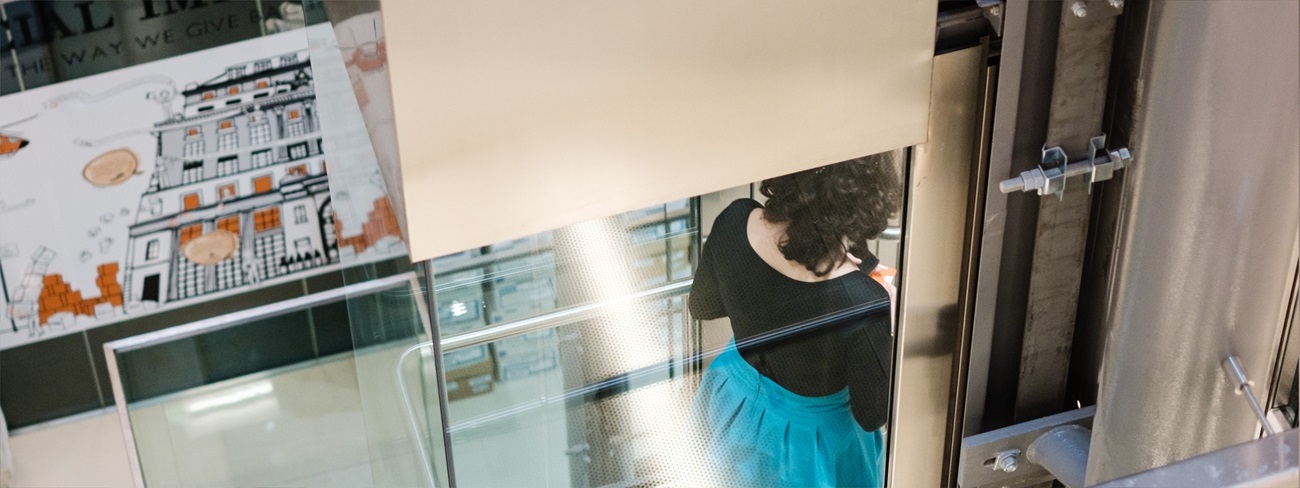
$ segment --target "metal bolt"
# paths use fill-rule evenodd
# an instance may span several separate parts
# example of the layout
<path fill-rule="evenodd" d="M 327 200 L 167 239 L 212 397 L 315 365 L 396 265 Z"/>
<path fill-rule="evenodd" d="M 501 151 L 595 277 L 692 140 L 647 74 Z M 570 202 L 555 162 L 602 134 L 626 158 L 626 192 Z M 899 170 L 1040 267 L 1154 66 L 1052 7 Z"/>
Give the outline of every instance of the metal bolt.
<path fill-rule="evenodd" d="M 1018 457 L 1021 451 L 1015 448 L 1006 450 L 997 453 L 996 461 L 992 467 L 996 471 L 1001 471 L 1009 473 L 1016 471 L 1018 467 Z"/>
<path fill-rule="evenodd" d="M 1008 456 L 1003 458 L 999 464 L 999 466 L 1003 471 L 1008 473 L 1013 472 L 1018 468 L 1018 464 L 1016 456 Z"/>
<path fill-rule="evenodd" d="M 995 17 L 1000 15 L 1001 11 L 1001 5 L 996 4 L 989 7 L 989 13 L 990 15 Z"/>
<path fill-rule="evenodd" d="M 1085 2 L 1079 1 L 1072 4 L 1071 10 L 1076 17 L 1082 18 L 1087 16 L 1087 8 Z"/>
<path fill-rule="evenodd" d="M 1125 3 L 1124 0 L 1109 0 L 1109 5 L 1114 8 L 1117 9 L 1121 9 L 1123 8 Z"/>

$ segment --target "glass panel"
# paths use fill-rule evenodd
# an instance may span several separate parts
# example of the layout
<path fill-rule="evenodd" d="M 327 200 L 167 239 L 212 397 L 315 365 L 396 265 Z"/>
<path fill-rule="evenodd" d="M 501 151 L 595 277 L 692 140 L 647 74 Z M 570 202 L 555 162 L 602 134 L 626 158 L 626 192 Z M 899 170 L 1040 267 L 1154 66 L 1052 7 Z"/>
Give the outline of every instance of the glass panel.
<path fill-rule="evenodd" d="M 288 112 L 295 121 L 285 130 L 300 131 L 319 125 L 319 135 L 306 134 L 306 145 L 319 144 L 330 160 L 320 162 L 320 171 L 329 174 L 329 214 L 333 229 L 331 244 L 345 267 L 343 278 L 346 284 L 360 284 L 398 273 L 417 274 L 408 257 L 399 216 L 401 207 L 395 205 L 380 169 L 376 146 L 372 144 L 364 112 L 391 109 L 391 100 L 383 96 L 361 99 L 354 90 L 356 65 L 354 61 L 355 25 L 365 25 L 372 41 L 378 36 L 382 42 L 377 2 L 306 2 L 308 36 L 316 97 L 316 111 Z M 348 296 L 346 310 L 355 350 L 354 366 L 361 397 L 362 415 L 369 459 L 368 476 L 375 486 L 449 486 L 440 404 L 438 359 L 429 342 L 431 326 L 424 290 L 419 285 L 397 293 Z M 377 64 L 368 68 L 383 68 L 382 57 Z"/>
<path fill-rule="evenodd" d="M 769 202 L 756 184 L 584 223 L 435 260 L 438 323 L 444 341 L 450 439 L 457 482 L 467 486 L 623 486 L 676 483 L 686 486 L 879 483 L 883 474 L 885 410 L 869 411 L 868 406 L 887 409 L 891 347 L 888 288 L 898 264 L 898 240 L 879 240 L 880 233 L 896 237 L 901 188 L 900 151 L 769 182 L 776 202 Z M 801 265 L 778 268 L 761 260 L 762 246 L 746 243 L 748 209 L 740 220 L 742 241 L 736 241 L 736 206 L 757 207 L 760 199 L 786 211 L 814 211 L 834 221 L 820 223 L 851 236 L 853 261 L 821 278 Z M 690 314 L 690 290 L 700 299 L 701 272 L 730 293 L 720 311 L 696 304 L 712 318 L 722 312 L 743 321 L 738 356 L 729 319 L 702 321 Z M 863 350 L 838 348 L 839 336 L 872 327 L 884 362 L 865 365 Z M 764 412 L 729 411 L 753 423 L 742 430 L 718 418 L 728 402 L 758 402 L 769 406 Z M 800 461 L 764 460 L 739 453 L 792 453 L 791 449 L 818 453 Z M 771 435 L 773 418 L 796 430 L 795 446 Z M 469 340 L 486 330 L 519 327 L 506 337 L 483 343 Z M 844 391 L 850 381 L 877 398 L 868 403 Z M 809 209 L 787 203 L 799 195 L 828 208 Z M 875 370 L 870 386 L 844 370 Z M 700 241 L 714 239 L 711 251 L 701 257 Z M 757 314 L 739 307 L 747 300 L 764 311 Z M 812 468 L 788 468 L 794 465 L 830 468 L 830 475 Z M 811 330 L 783 336 L 792 327 Z M 757 389 L 733 388 L 738 381 Z M 789 355 L 813 350 L 822 355 Z M 785 187 L 797 182 L 814 188 Z M 730 380 L 732 388 L 716 388 Z"/>
<path fill-rule="evenodd" d="M 358 362 L 368 361 L 369 355 L 348 352 L 320 355 L 314 324 L 335 311 L 346 295 L 330 292 L 128 339 L 114 344 L 116 368 L 144 483 L 148 486 L 316 486 L 358 487 L 385 486 L 372 479 L 373 459 L 369 451 L 363 396 L 367 391 L 354 372 Z M 401 310 L 412 295 L 411 277 L 396 276 L 351 296 L 352 300 L 364 298 Z M 401 324 L 403 317 L 388 315 L 389 319 Z"/>

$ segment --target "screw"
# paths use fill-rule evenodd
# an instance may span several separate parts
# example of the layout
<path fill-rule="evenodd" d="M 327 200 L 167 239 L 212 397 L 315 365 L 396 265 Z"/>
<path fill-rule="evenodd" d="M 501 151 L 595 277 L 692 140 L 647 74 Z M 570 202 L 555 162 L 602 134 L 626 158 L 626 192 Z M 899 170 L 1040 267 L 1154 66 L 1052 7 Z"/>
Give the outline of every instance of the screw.
<path fill-rule="evenodd" d="M 1117 9 L 1121 9 L 1123 8 L 1125 3 L 1124 0 L 1109 0 L 1109 5 L 1114 8 Z"/>
<path fill-rule="evenodd" d="M 1072 11 L 1076 17 L 1082 18 L 1087 16 L 1087 8 L 1085 3 L 1081 1 L 1072 4 Z"/>
<path fill-rule="evenodd" d="M 1001 6 L 996 4 L 989 7 L 989 13 L 990 15 L 995 17 L 1000 15 L 1001 11 Z"/>
<path fill-rule="evenodd" d="M 1001 461 L 998 466 L 1005 472 L 1011 473 L 1017 470 L 1018 465 L 1016 456 L 1005 456 Z"/>

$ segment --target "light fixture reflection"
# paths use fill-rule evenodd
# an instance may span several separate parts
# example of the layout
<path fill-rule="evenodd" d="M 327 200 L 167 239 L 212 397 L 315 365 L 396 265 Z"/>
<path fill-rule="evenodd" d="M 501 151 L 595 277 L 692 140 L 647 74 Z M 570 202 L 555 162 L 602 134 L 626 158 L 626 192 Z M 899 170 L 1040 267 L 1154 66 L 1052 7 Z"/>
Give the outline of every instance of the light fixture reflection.
<path fill-rule="evenodd" d="M 271 381 L 263 380 L 251 384 L 239 387 L 223 393 L 196 400 L 188 404 L 185 408 L 187 413 L 194 414 L 227 407 L 275 393 Z"/>

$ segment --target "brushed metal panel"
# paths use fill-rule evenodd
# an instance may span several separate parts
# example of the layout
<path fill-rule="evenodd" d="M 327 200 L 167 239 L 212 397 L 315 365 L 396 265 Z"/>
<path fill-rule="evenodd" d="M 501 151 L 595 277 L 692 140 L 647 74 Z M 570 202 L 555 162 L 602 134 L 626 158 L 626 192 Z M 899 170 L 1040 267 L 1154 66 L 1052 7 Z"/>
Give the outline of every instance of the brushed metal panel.
<path fill-rule="evenodd" d="M 817 2 L 660 0 L 652 1 L 561 0 L 542 2 L 515 0 L 385 0 L 383 10 L 413 260 L 419 260 L 663 202 L 922 142 L 925 138 L 937 3 L 897 0 L 822 0 Z"/>
<path fill-rule="evenodd" d="M 976 138 L 981 122 L 981 78 L 985 75 L 983 47 L 977 47 L 935 56 L 928 142 L 917 146 L 909 169 L 900 293 L 900 322 L 895 371 L 895 394 L 889 443 L 888 486 L 941 486 L 943 482 L 947 432 L 953 392 L 950 388 L 962 322 L 962 271 L 971 169 L 978 159 Z"/>
<path fill-rule="evenodd" d="M 1246 402 L 1235 395 L 1218 366 L 1227 355 L 1238 355 L 1263 392 L 1269 389 L 1267 374 L 1277 348 L 1294 265 L 1293 245 L 1300 222 L 1300 76 L 1300 4 L 1293 2 L 1152 2 L 1147 27 L 1133 138 L 1134 166 L 1129 169 L 1108 319 L 1111 325 L 1105 352 L 1087 480 L 1092 485 L 1253 439 L 1257 423 Z"/>

